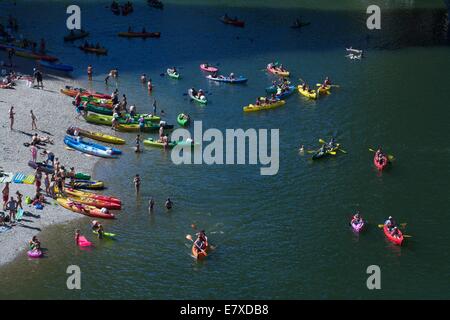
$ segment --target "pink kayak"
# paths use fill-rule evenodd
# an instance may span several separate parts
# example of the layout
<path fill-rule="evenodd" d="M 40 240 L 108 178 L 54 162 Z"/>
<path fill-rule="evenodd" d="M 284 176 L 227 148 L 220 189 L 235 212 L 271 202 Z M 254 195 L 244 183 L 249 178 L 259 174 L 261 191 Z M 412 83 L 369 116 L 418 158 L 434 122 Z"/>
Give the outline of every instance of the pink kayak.
<path fill-rule="evenodd" d="M 200 68 L 202 71 L 211 72 L 217 72 L 219 69 L 215 67 L 207 65 L 208 64 L 202 64 L 201 63 Z"/>
<path fill-rule="evenodd" d="M 43 254 L 41 250 L 29 250 L 27 253 L 27 255 L 31 258 L 38 258 L 42 257 Z"/>
<path fill-rule="evenodd" d="M 93 244 L 89 241 L 83 236 L 79 236 L 78 243 L 79 246 L 84 247 L 88 247 L 92 245 Z"/>
<path fill-rule="evenodd" d="M 352 222 L 351 224 L 352 228 L 355 232 L 360 232 L 363 228 L 365 224 L 363 220 L 361 220 L 361 222 L 357 224 Z"/>

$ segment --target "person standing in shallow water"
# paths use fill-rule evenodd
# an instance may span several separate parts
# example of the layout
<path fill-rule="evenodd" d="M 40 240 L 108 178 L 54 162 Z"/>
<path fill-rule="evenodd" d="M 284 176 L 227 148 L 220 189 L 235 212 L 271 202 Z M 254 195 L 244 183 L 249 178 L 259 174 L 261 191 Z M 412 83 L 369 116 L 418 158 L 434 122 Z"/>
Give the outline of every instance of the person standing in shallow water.
<path fill-rule="evenodd" d="M 167 210 L 168 210 L 172 209 L 173 203 L 170 199 L 171 198 L 167 198 L 166 203 L 165 201 L 165 206 Z"/>
<path fill-rule="evenodd" d="M 87 72 L 88 76 L 88 80 L 91 81 L 92 81 L 92 77 L 93 69 L 91 65 L 88 65 Z"/>
<path fill-rule="evenodd" d="M 153 212 L 154 208 L 155 200 L 154 202 L 153 196 L 149 201 L 149 211 L 152 212 Z"/>
<path fill-rule="evenodd" d="M 135 186 L 136 193 L 139 193 L 140 189 L 140 185 L 141 181 L 139 174 L 136 174 L 133 181 Z"/>

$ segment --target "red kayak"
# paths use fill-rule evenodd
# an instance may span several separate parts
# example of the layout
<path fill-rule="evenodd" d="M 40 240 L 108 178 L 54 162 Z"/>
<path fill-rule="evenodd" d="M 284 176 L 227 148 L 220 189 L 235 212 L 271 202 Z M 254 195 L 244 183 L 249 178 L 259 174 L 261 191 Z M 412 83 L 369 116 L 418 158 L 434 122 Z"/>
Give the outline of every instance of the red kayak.
<path fill-rule="evenodd" d="M 376 166 L 378 170 L 382 171 L 388 164 L 389 163 L 388 160 L 387 156 L 383 154 L 381 160 L 382 161 L 378 161 L 378 158 L 379 152 L 376 152 L 373 161 L 375 166 Z"/>
<path fill-rule="evenodd" d="M 390 241 L 397 245 L 401 246 L 404 238 L 402 233 L 398 228 L 399 234 L 398 236 L 392 236 L 389 230 L 385 224 L 384 226 L 384 232 L 386 236 L 389 240 Z"/>
<path fill-rule="evenodd" d="M 213 73 L 218 71 L 219 69 L 213 66 L 211 66 L 207 64 L 201 64 L 200 67 L 201 70 L 206 72 L 210 72 Z"/>
<path fill-rule="evenodd" d="M 239 20 L 236 18 L 234 19 L 224 16 L 219 19 L 223 22 L 223 23 L 233 25 L 239 27 L 244 27 L 245 25 L 245 21 Z"/>

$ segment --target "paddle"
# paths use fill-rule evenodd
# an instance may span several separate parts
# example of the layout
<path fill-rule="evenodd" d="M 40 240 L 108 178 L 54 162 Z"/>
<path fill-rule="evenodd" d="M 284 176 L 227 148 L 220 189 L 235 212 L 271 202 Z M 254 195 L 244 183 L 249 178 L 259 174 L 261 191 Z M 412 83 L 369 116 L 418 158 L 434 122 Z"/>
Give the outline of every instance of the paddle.
<path fill-rule="evenodd" d="M 390 161 L 394 161 L 395 159 L 395 157 L 393 155 L 387 154 L 387 156 L 389 160 Z M 377 152 L 371 148 L 367 149 L 372 152 Z"/>
<path fill-rule="evenodd" d="M 323 144 L 327 143 L 322 139 L 320 137 L 319 142 L 319 143 Z M 346 151 L 341 149 L 342 148 L 338 148 L 338 150 L 346 154 L 347 152 Z"/>
<path fill-rule="evenodd" d="M 194 240 L 193 240 L 191 235 L 189 234 L 187 234 L 186 237 L 186 239 L 191 241 L 194 242 Z M 204 250 L 199 248 L 196 246 L 196 248 L 200 249 L 202 253 L 206 256 L 207 256 L 207 254 Z"/>

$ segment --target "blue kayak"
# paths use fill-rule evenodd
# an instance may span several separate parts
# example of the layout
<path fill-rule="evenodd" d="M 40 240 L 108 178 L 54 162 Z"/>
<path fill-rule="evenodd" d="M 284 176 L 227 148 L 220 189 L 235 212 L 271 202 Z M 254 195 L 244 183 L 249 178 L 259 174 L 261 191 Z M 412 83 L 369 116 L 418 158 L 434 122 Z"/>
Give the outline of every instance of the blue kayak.
<path fill-rule="evenodd" d="M 68 136 L 65 136 L 64 143 L 71 148 L 89 154 L 96 156 L 107 158 L 116 158 L 118 154 L 120 154 L 123 152 L 121 150 L 114 148 L 107 147 L 99 144 L 84 141 L 80 138 L 76 138 Z"/>
<path fill-rule="evenodd" d="M 38 63 L 40 63 L 40 65 L 47 69 L 50 69 L 58 71 L 67 72 L 71 72 L 75 69 L 72 66 L 64 64 L 47 62 L 48 61 L 42 61 L 42 60 Z"/>
<path fill-rule="evenodd" d="M 286 91 L 280 94 L 276 94 L 276 97 L 277 99 L 281 99 L 285 98 L 289 96 L 295 92 L 295 86 L 289 86 L 289 89 Z"/>
<path fill-rule="evenodd" d="M 242 76 L 235 78 L 223 77 L 225 76 L 214 77 L 211 75 L 206 76 L 207 79 L 219 82 L 232 83 L 243 83 L 247 82 L 248 79 Z"/>

